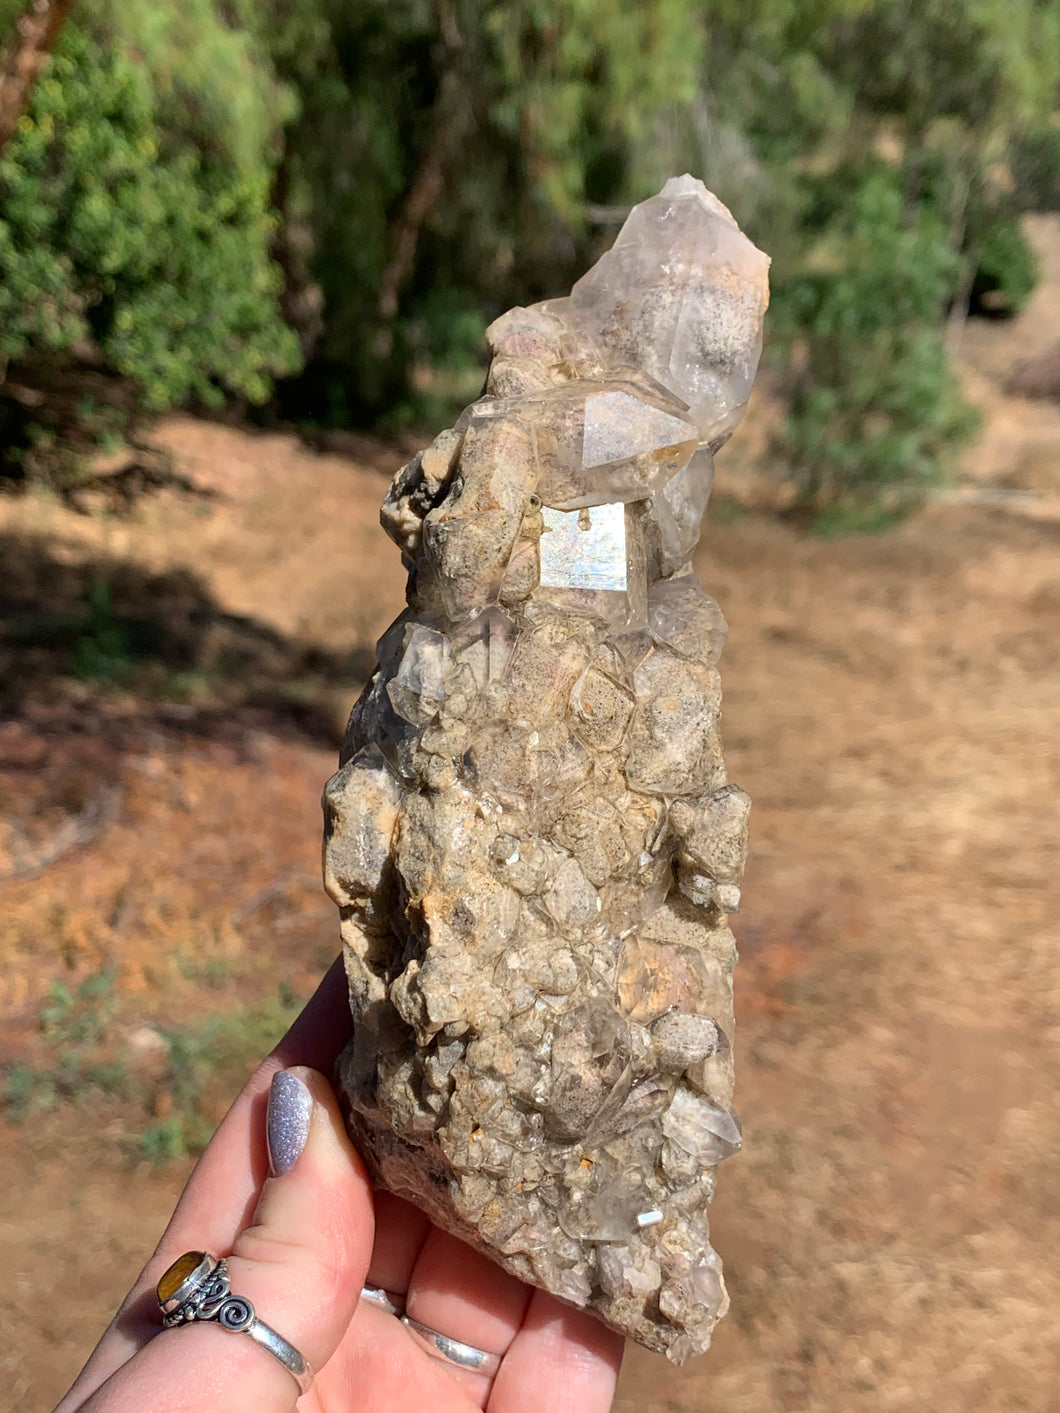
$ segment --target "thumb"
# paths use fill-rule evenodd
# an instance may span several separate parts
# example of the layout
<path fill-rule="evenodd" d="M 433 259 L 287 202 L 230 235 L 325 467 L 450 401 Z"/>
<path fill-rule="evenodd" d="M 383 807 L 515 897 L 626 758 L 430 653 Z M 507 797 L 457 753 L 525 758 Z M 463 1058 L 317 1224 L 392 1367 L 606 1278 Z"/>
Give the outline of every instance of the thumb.
<path fill-rule="evenodd" d="M 368 1267 L 373 1239 L 370 1189 L 366 1173 L 347 1136 L 333 1091 L 323 1076 L 304 1067 L 277 1071 L 270 1087 L 267 1127 L 270 1167 L 251 1226 L 239 1234 L 227 1263 L 232 1293 L 251 1302 L 256 1316 L 289 1343 L 318 1371 L 331 1358 L 354 1316 Z M 295 1380 L 279 1360 L 244 1333 L 230 1333 L 214 1322 L 197 1322 L 162 1331 L 100 1389 L 87 1407 L 108 1410 L 152 1408 L 153 1413 L 179 1413 L 211 1406 L 240 1413 L 290 1413 L 299 1394 Z"/>
<path fill-rule="evenodd" d="M 275 1315 L 281 1333 L 319 1369 L 335 1351 L 356 1310 L 371 1256 L 374 1234 L 369 1180 L 346 1132 L 333 1090 L 321 1074 L 303 1067 L 276 1072 L 271 1083 L 266 1124 L 270 1169 L 252 1224 L 237 1237 L 229 1263 L 233 1290 L 260 1303 L 261 1319 Z"/>

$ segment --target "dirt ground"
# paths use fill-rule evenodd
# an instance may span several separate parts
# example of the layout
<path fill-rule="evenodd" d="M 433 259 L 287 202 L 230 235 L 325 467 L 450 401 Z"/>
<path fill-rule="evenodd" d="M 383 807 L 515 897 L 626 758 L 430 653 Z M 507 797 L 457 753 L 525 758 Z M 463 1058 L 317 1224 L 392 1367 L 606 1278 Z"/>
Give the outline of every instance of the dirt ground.
<path fill-rule="evenodd" d="M 1021 321 L 965 330 L 966 378 L 987 419 L 956 492 L 899 532 L 827 542 L 802 536 L 740 500 L 738 447 L 696 566 L 731 622 L 723 668 L 729 772 L 754 798 L 753 843 L 737 930 L 738 1094 L 746 1148 L 722 1170 L 712 1226 L 733 1299 L 710 1354 L 680 1371 L 638 1349 L 628 1355 L 616 1407 L 623 1413 L 864 1413 L 1059 1410 L 1060 971 L 1057 967 L 1060 626 L 1060 407 L 1006 399 L 998 384 L 1017 359 L 1041 350 L 1060 324 L 1060 228 L 1037 222 L 1048 277 Z M 202 495 L 162 493 L 127 518 L 76 516 L 45 496 L 0 503 L 0 900 L 0 1062 L 9 1100 L 0 1125 L 1 1411 L 47 1409 L 68 1383 L 159 1232 L 190 1165 L 197 1125 L 216 1123 L 253 1048 L 309 990 L 335 948 L 336 924 L 317 883 L 320 785 L 331 771 L 342 717 L 370 664 L 373 640 L 402 604 L 401 568 L 375 517 L 394 451 L 365 445 L 357 459 L 309 453 L 294 440 L 174 418 L 159 433 Z"/>

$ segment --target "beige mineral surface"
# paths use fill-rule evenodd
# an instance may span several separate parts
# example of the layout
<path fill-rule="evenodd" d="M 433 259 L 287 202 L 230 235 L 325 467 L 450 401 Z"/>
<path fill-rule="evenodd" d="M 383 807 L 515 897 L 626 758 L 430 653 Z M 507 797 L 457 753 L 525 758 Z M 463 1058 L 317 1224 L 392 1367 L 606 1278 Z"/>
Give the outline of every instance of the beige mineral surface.
<path fill-rule="evenodd" d="M 723 616 L 689 566 L 714 474 L 712 457 L 742 416 L 759 356 L 769 263 L 701 183 L 685 175 L 633 210 L 613 246 L 565 298 L 508 312 L 487 331 L 492 361 L 484 395 L 394 478 L 381 515 L 408 568 L 408 607 L 378 643 L 379 667 L 353 710 L 338 771 L 325 788 L 325 885 L 339 908 L 355 1029 L 339 1071 L 351 1129 L 379 1185 L 408 1198 L 506 1268 L 680 1363 L 705 1349 L 728 1300 L 706 1220 L 718 1163 L 741 1146 L 732 1100 L 732 972 L 737 953 L 726 915 L 738 909 L 750 801 L 726 776 L 719 732 Z"/>

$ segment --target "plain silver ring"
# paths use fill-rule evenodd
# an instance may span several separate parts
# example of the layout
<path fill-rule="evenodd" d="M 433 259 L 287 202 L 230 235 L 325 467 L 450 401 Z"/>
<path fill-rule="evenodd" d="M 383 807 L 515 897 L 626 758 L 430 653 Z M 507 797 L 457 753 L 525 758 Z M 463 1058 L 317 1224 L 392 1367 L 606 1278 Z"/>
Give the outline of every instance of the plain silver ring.
<path fill-rule="evenodd" d="M 497 1372 L 501 1363 L 501 1356 L 455 1340 L 405 1315 L 400 1320 L 414 1339 L 431 1357 L 460 1369 L 480 1374 L 492 1378 Z"/>
<path fill-rule="evenodd" d="M 251 1301 L 232 1292 L 226 1259 L 218 1259 L 207 1252 L 188 1252 L 171 1265 L 159 1280 L 156 1295 L 166 1329 L 201 1322 L 215 1323 L 232 1333 L 244 1333 L 281 1363 L 295 1381 L 301 1394 L 308 1392 L 314 1377 L 310 1364 L 298 1350 L 270 1326 L 258 1318 Z"/>
<path fill-rule="evenodd" d="M 362 1290 L 360 1299 L 369 1304 L 399 1318 L 403 1315 L 405 1304 L 404 1296 L 379 1288 L 365 1285 Z"/>

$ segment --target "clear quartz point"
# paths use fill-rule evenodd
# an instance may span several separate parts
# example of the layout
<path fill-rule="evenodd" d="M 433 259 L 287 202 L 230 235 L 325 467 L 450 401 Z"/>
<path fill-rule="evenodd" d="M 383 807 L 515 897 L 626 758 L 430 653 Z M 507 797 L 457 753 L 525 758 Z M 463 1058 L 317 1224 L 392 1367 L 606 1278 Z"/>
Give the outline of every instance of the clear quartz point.
<path fill-rule="evenodd" d="M 701 447 L 693 456 L 686 466 L 670 479 L 652 499 L 650 514 L 658 528 L 660 544 L 660 570 L 665 575 L 670 575 L 688 563 L 698 543 L 701 525 L 709 500 L 714 478 L 714 460 L 709 448 Z"/>
<path fill-rule="evenodd" d="M 644 1210 L 646 1186 L 643 1175 L 637 1172 L 624 1174 L 613 1172 L 605 1183 L 601 1177 L 601 1188 L 588 1196 L 574 1210 L 571 1221 L 572 1233 L 586 1239 L 605 1242 L 628 1242 L 638 1229 L 638 1218 Z"/>
<path fill-rule="evenodd" d="M 395 711 L 407 721 L 415 725 L 424 725 L 434 719 L 445 697 L 445 679 L 449 658 L 449 640 L 446 635 L 428 627 L 416 627 L 409 634 L 397 672 L 387 685 L 387 692 Z"/>
<path fill-rule="evenodd" d="M 550 301 L 546 309 L 596 340 L 616 362 L 645 371 L 688 405 L 700 429 L 700 440 L 716 447 L 726 440 L 742 416 L 760 357 L 762 316 L 768 300 L 768 259 L 739 229 L 730 212 L 699 181 L 687 176 L 670 180 L 658 195 L 634 207 L 610 251 L 574 286 L 568 300 Z"/>
<path fill-rule="evenodd" d="M 503 679 L 517 636 L 516 624 L 508 614 L 496 606 L 486 609 L 463 625 L 452 637 L 452 660 L 469 668 L 477 687 L 482 690 Z"/>
<path fill-rule="evenodd" d="M 705 1098 L 685 1088 L 679 1088 L 662 1121 L 663 1133 L 679 1147 L 702 1163 L 715 1163 L 738 1151 L 742 1143 L 742 1135 L 739 1123 L 734 1114 L 718 1107 Z"/>
<path fill-rule="evenodd" d="M 688 574 L 675 579 L 659 581 L 650 587 L 648 593 L 648 631 L 655 643 L 669 648 L 684 657 L 713 666 L 720 657 L 727 637 L 728 628 L 720 609 L 714 600 L 704 592 L 695 576 Z"/>
<path fill-rule="evenodd" d="M 517 398 L 484 399 L 475 405 L 474 419 L 481 423 L 517 415 L 533 431 L 538 462 L 537 494 L 548 507 L 566 510 L 616 501 L 629 502 L 645 499 L 665 484 L 692 457 L 700 438 L 698 426 L 684 403 L 660 388 L 646 384 L 575 381 Z"/>

